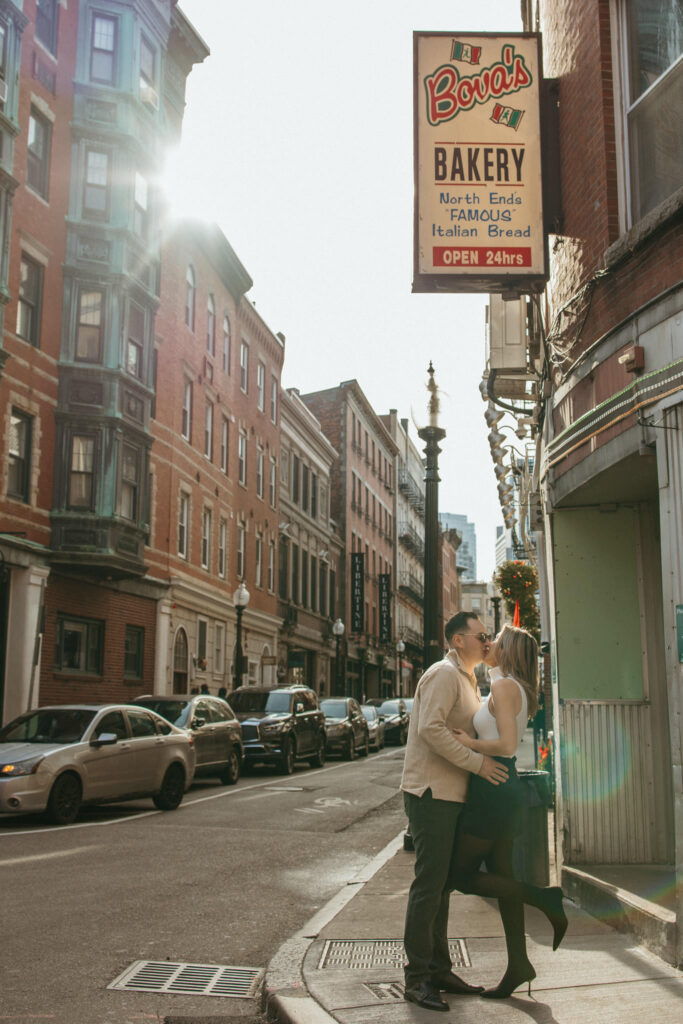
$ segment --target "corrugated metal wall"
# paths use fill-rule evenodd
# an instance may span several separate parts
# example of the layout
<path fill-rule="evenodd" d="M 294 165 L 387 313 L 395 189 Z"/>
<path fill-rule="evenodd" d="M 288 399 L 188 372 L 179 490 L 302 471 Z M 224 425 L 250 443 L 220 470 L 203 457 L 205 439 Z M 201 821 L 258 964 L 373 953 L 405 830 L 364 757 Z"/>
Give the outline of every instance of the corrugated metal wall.
<path fill-rule="evenodd" d="M 562 744 L 562 781 L 564 796 L 564 857 L 567 864 L 663 863 L 669 853 L 666 831 L 657 815 L 657 788 L 667 788 L 663 773 L 671 771 L 669 759 L 653 756 L 653 727 L 651 706 L 644 702 L 604 701 L 573 701 L 563 701 L 560 708 Z"/>

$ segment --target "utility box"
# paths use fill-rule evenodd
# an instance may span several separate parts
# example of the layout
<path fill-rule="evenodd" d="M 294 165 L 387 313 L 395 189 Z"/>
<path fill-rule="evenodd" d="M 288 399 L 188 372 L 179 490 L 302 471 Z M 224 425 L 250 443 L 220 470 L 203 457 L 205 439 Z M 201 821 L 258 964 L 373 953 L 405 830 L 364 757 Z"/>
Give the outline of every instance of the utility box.
<path fill-rule="evenodd" d="M 527 330 L 526 297 L 506 301 L 498 294 L 490 294 L 487 309 L 487 326 L 488 362 L 491 370 L 510 370 L 524 373 L 527 369 Z"/>

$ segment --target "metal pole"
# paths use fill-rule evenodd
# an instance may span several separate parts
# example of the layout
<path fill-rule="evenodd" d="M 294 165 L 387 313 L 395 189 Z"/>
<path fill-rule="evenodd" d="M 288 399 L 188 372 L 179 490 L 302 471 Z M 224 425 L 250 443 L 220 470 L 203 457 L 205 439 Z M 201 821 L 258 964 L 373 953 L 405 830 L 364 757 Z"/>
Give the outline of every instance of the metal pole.
<path fill-rule="evenodd" d="M 425 469 L 425 542 L 424 620 L 423 635 L 425 669 L 444 656 L 439 617 L 441 539 L 438 517 L 438 456 L 441 450 L 438 443 L 446 436 L 446 431 L 437 425 L 439 404 L 436 384 L 434 380 L 434 369 L 430 360 L 428 371 L 430 377 L 427 387 L 430 393 L 429 408 L 429 425 L 418 431 L 418 435 L 425 443 L 426 464 Z"/>
<path fill-rule="evenodd" d="M 238 605 L 236 609 L 237 618 L 236 627 L 235 662 L 235 689 L 242 685 L 243 666 L 242 668 L 243 661 L 241 638 L 241 627 L 243 608 Z"/>
<path fill-rule="evenodd" d="M 500 630 L 500 610 L 501 598 L 498 596 L 496 596 L 491 598 L 494 609 L 494 634 L 497 635 Z"/>
<path fill-rule="evenodd" d="M 339 695 L 341 691 L 340 658 L 340 636 L 336 636 L 335 672 L 335 694 Z"/>

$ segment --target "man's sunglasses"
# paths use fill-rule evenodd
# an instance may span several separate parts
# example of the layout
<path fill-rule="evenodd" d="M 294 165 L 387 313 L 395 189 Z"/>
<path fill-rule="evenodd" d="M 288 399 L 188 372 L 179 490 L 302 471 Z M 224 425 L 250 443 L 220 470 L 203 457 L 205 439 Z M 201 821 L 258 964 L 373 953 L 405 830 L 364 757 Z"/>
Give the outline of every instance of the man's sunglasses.
<path fill-rule="evenodd" d="M 462 633 L 456 634 L 462 636 L 471 636 L 476 638 L 483 644 L 491 641 L 492 636 L 483 632 L 478 633 Z"/>

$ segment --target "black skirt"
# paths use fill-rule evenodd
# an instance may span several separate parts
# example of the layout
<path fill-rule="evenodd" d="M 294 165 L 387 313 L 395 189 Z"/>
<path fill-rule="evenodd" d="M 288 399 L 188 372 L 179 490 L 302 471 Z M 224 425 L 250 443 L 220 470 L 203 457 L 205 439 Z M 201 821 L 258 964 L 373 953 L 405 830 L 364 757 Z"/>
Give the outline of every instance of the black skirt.
<path fill-rule="evenodd" d="M 469 784 L 467 802 L 459 820 L 459 828 L 464 832 L 484 839 L 512 839 L 521 833 L 525 793 L 524 787 L 517 774 L 515 757 L 510 758 L 498 756 L 493 759 L 508 767 L 508 777 L 505 783 L 493 785 L 480 776 L 471 774 Z"/>

